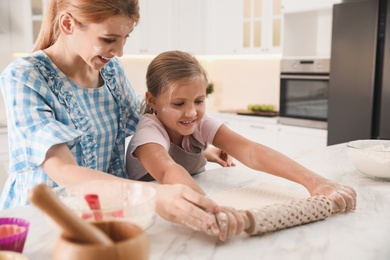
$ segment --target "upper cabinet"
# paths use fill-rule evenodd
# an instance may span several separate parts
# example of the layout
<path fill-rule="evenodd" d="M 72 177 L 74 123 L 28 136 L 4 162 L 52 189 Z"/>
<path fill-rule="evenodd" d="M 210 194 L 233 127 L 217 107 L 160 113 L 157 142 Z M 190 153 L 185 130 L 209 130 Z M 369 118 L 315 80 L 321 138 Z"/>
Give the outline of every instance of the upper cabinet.
<path fill-rule="evenodd" d="M 206 46 L 206 54 L 233 54 L 240 53 L 242 44 L 242 30 L 243 8 L 243 1 L 241 0 L 230 1 L 222 0 L 210 0 L 207 7 L 205 20 L 207 24 L 205 28 L 206 32 L 204 39 Z"/>
<path fill-rule="evenodd" d="M 173 34 L 174 32 L 173 27 L 174 23 L 173 18 L 174 10 L 172 7 L 174 0 L 139 0 L 140 10 L 140 19 L 138 24 L 130 35 L 125 45 L 124 50 L 124 54 L 154 54 L 171 49 L 173 45 Z"/>
<path fill-rule="evenodd" d="M 124 54 L 157 54 L 164 51 L 177 49 L 190 52 L 194 54 L 224 54 L 257 53 L 281 53 L 282 33 L 283 29 L 282 0 L 236 0 L 232 1 L 220 0 L 139 0 L 141 17 L 139 23 L 131 34 L 124 48 Z M 11 15 L 12 45 L 12 52 L 30 52 L 38 35 L 42 23 L 43 15 L 47 0 L 7 0 L 10 4 Z"/>
<path fill-rule="evenodd" d="M 10 26 L 12 37 L 12 52 L 31 52 L 32 49 L 39 33 L 43 18 L 43 14 L 46 6 L 47 0 L 13 0 L 9 1 L 10 7 Z"/>
<path fill-rule="evenodd" d="M 252 53 L 281 53 L 283 21 L 281 0 L 239 0 L 235 1 L 211 0 L 208 6 L 209 10 L 207 20 L 209 21 L 207 38 L 208 53 L 217 54 Z"/>
<path fill-rule="evenodd" d="M 276 53 L 281 51 L 282 25 L 282 19 L 281 8 L 282 10 L 281 0 L 243 0 L 243 20 L 242 24 L 243 28 L 242 39 L 242 48 L 243 52 L 258 53 Z"/>
<path fill-rule="evenodd" d="M 140 19 L 139 23 L 131 34 L 124 48 L 125 54 L 157 54 L 164 51 L 177 49 L 191 52 L 195 54 L 204 53 L 204 38 L 206 23 L 205 18 L 206 0 L 140 0 Z"/>
<path fill-rule="evenodd" d="M 0 53 L 0 73 L 12 60 L 12 47 L 11 38 L 10 21 L 9 8 L 10 10 L 9 1 L 0 1 L 0 46 L 1 44 Z M 0 92 L 0 126 L 2 119 L 5 119 L 4 104 L 2 104 L 2 98 Z"/>

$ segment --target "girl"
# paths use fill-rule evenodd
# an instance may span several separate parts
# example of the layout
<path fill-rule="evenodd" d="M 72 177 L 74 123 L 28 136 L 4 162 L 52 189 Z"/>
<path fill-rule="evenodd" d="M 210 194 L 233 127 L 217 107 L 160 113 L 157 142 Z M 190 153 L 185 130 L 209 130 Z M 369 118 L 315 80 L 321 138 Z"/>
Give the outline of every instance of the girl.
<path fill-rule="evenodd" d="M 4 209 L 26 205 L 27 192 L 38 184 L 43 183 L 53 187 L 94 179 L 129 181 L 124 166 L 124 154 L 125 138 L 133 133 L 139 120 L 139 96 L 134 92 L 116 56 L 120 57 L 123 53 L 123 46 L 139 19 L 138 0 L 49 0 L 43 24 L 32 54 L 15 61 L 6 68 L 0 78 L 1 88 L 7 108 L 10 148 L 10 161 L 9 176 L 0 199 L 0 208 Z M 216 235 L 218 231 L 214 217 L 207 212 L 218 212 L 219 208 L 215 203 L 183 185 L 158 185 L 145 183 L 144 185 L 153 185 L 157 190 L 157 212 L 163 217 L 171 221 L 186 224 L 198 230 L 211 228 Z"/>
<path fill-rule="evenodd" d="M 280 153 L 267 147 L 249 140 L 234 132 L 217 120 L 205 114 L 205 102 L 207 84 L 208 80 L 205 71 L 196 59 L 188 53 L 177 51 L 161 53 L 149 65 L 146 77 L 148 90 L 145 101 L 141 110 L 144 114 L 141 118 L 127 151 L 127 170 L 130 178 L 140 180 L 156 180 L 160 183 L 165 184 L 183 183 L 201 194 L 205 194 L 191 176 L 204 170 L 206 161 L 201 152 L 210 144 L 219 148 L 249 167 L 256 170 L 266 172 L 301 184 L 313 195 L 323 194 L 336 202 L 340 210 L 348 212 L 356 208 L 356 193 L 351 187 L 333 182 L 307 169 Z M 228 219 L 229 228 L 228 233 L 221 234 L 222 239 L 242 233 L 244 220 L 240 213 L 228 208 L 222 208 L 223 214 L 217 214 L 217 220 L 220 225 Z"/>

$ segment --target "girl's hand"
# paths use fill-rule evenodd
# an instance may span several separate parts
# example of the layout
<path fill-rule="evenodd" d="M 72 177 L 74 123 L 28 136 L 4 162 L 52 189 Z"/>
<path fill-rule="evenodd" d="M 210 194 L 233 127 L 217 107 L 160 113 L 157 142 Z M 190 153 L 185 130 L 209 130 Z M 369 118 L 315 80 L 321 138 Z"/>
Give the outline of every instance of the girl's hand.
<path fill-rule="evenodd" d="M 247 214 L 243 211 L 238 210 L 228 207 L 221 207 L 221 211 L 215 215 L 219 228 L 219 240 L 224 241 L 228 238 L 230 238 L 240 234 L 244 231 L 246 221 L 248 221 Z"/>
<path fill-rule="evenodd" d="M 207 160 L 208 161 L 217 163 L 224 167 L 236 166 L 235 165 L 235 163 L 233 161 L 233 157 L 232 157 L 228 154 L 222 150 L 216 147 L 211 146 L 203 152 Z"/>
<path fill-rule="evenodd" d="M 187 186 L 180 184 L 176 184 L 172 185 L 156 185 L 157 192 L 156 211 L 161 217 L 169 221 L 184 225 L 198 231 L 201 230 L 210 230 L 213 235 L 219 235 L 219 229 L 213 214 L 217 214 L 219 211 L 219 207 L 216 203 L 209 199 L 207 197 L 196 192 Z"/>
<path fill-rule="evenodd" d="M 334 209 L 332 213 L 341 212 L 348 212 L 356 210 L 357 196 L 356 191 L 351 187 L 347 185 L 342 185 L 332 181 L 324 179 L 320 183 L 309 193 L 313 196 L 316 195 L 324 195 L 334 202 L 338 205 L 338 209 Z"/>

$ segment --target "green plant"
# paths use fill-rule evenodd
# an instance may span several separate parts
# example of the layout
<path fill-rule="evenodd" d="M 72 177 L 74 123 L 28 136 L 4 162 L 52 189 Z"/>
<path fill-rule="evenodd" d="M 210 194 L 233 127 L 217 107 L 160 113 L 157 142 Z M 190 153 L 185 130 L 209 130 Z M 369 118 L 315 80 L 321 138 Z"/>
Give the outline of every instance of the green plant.
<path fill-rule="evenodd" d="M 214 85 L 211 81 L 208 85 L 208 87 L 206 89 L 206 95 L 212 94 L 214 91 Z"/>

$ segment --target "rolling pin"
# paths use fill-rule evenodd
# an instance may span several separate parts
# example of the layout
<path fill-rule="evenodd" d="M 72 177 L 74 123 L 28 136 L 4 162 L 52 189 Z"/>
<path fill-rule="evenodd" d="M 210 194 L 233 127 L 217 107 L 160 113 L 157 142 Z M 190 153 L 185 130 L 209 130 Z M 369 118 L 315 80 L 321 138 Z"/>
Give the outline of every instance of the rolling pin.
<path fill-rule="evenodd" d="M 296 201 L 291 201 L 284 203 L 269 205 L 262 208 L 255 208 L 246 210 L 248 220 L 245 225 L 245 232 L 251 235 L 258 235 L 275 231 L 303 224 L 325 219 L 331 215 L 333 208 L 338 206 L 325 196 L 321 195 L 310 197 Z"/>

